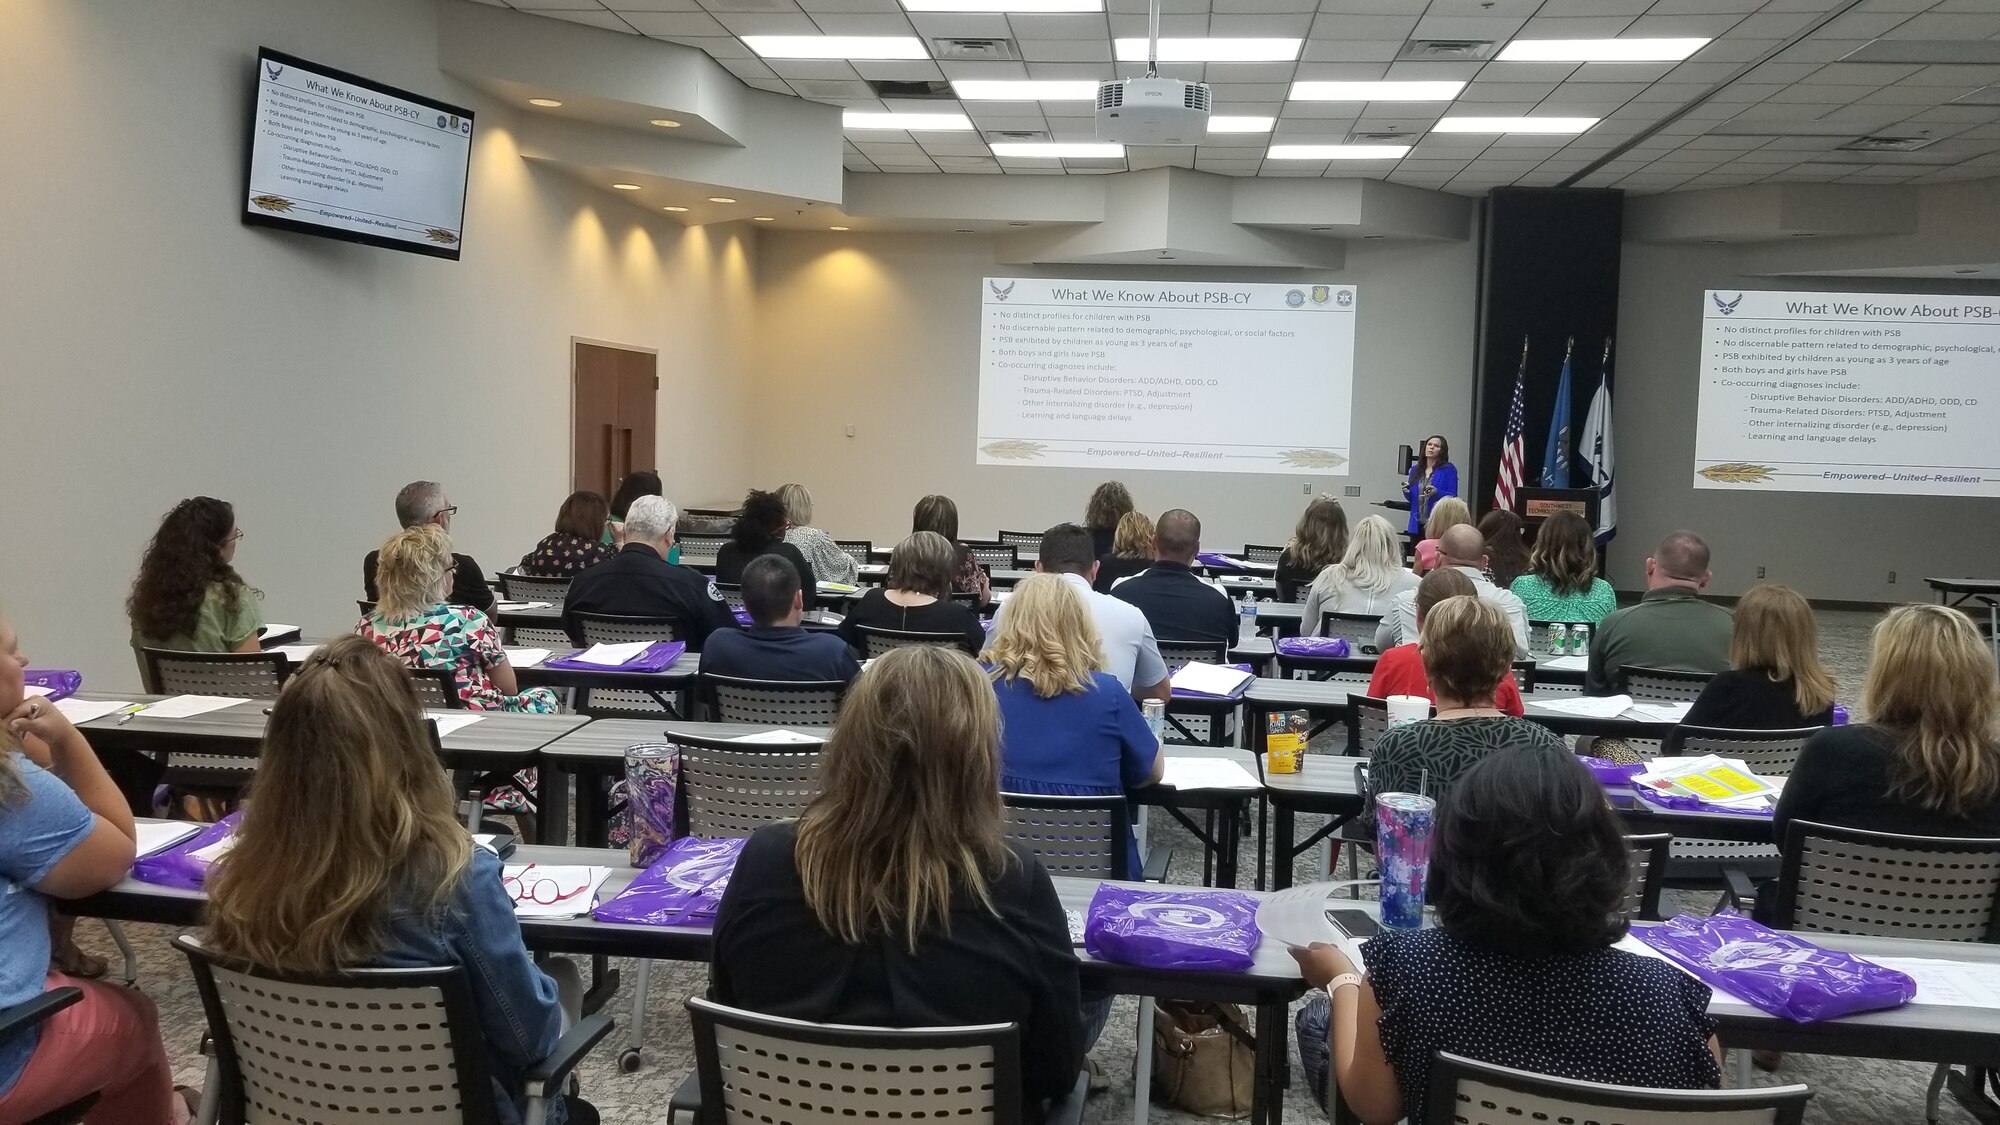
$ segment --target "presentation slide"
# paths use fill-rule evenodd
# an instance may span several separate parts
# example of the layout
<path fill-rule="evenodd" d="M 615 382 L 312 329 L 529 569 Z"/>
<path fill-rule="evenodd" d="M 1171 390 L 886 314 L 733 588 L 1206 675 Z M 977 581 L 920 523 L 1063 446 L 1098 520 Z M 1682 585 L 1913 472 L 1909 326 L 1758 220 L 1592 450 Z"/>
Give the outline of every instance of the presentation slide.
<path fill-rule="evenodd" d="M 268 50 L 261 52 L 244 221 L 287 228 L 456 259 L 459 253 L 473 122 L 469 112 Z"/>
<path fill-rule="evenodd" d="M 1093 281 L 992 277 L 984 280 L 976 460 L 978 464 L 1341 475 L 1348 473 L 1356 288 L 1343 285 Z"/>
<path fill-rule="evenodd" d="M 1699 488 L 1961 496 L 2000 496 L 2000 324 L 2000 297 L 1711 290 L 1705 295 L 1693 485 Z"/>

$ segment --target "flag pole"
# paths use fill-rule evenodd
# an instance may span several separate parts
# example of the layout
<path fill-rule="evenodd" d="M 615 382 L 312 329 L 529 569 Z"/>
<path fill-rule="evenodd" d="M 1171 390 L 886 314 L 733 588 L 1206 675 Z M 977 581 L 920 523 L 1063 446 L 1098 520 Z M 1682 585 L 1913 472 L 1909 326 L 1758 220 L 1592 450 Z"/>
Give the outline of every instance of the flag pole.
<path fill-rule="evenodd" d="M 1607 335 L 1604 346 L 1604 350 L 1600 365 L 1600 375 L 1602 380 L 1604 373 L 1608 370 L 1608 362 L 1612 349 L 1612 337 Z"/>
<path fill-rule="evenodd" d="M 1568 338 L 1566 345 L 1564 359 L 1567 363 L 1573 351 L 1575 338 L 1573 335 Z"/>

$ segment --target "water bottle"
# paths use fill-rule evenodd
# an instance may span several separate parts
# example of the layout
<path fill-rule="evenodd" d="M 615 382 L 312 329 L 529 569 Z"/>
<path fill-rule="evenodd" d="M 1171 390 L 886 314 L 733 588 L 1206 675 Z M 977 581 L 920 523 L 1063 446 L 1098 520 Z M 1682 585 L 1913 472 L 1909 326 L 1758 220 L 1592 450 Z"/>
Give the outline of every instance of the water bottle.
<path fill-rule="evenodd" d="M 1164 744 L 1165 712 L 1165 701 L 1150 698 L 1142 703 L 1142 713 L 1146 723 L 1151 730 L 1158 744 Z"/>
<path fill-rule="evenodd" d="M 1239 645 L 1249 641 L 1257 635 L 1257 605 L 1253 597 L 1247 595 L 1237 603 L 1239 619 L 1238 641 Z"/>

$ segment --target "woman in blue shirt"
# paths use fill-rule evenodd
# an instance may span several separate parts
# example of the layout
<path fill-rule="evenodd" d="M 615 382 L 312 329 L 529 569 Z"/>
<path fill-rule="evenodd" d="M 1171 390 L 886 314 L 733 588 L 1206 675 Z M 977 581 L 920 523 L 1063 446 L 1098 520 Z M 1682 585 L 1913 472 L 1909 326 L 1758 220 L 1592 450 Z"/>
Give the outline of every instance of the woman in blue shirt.
<path fill-rule="evenodd" d="M 1408 522 L 1408 535 L 1420 536 L 1431 511 L 1439 499 L 1458 495 L 1457 470 L 1450 460 L 1448 443 L 1442 435 L 1430 435 L 1423 443 L 1421 454 L 1413 464 L 1406 483 L 1406 498 L 1410 505 L 1410 518 Z"/>
<path fill-rule="evenodd" d="M 1130 693 L 1104 667 L 1100 638 L 1082 596 L 1058 575 L 1036 574 L 1017 585 L 982 657 L 990 668 L 1001 711 L 1001 787 L 1005 792 L 1065 796 L 1117 795 L 1161 780 L 1164 760 L 1158 742 Z M 1128 843 L 1129 872 L 1134 879 L 1143 866 L 1135 842 Z"/>

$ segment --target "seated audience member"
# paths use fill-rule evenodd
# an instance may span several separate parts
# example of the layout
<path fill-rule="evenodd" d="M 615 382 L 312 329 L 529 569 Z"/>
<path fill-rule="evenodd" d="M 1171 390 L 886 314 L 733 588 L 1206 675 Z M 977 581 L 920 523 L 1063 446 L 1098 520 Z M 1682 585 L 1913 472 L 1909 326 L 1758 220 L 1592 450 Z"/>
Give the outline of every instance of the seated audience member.
<path fill-rule="evenodd" d="M 884 655 L 857 680 L 823 753 L 820 792 L 798 819 L 758 829 L 745 844 L 715 917 L 710 996 L 720 1003 L 797 1020 L 890 1027 L 939 1027 L 1013 1022 L 1020 1026 L 1022 1100 L 1036 1120 L 1044 1103 L 1073 1089 L 1086 1051 L 1076 960 L 1070 945 L 1066 916 L 1049 877 L 1030 849 L 1005 842 L 998 778 L 998 720 L 993 691 L 971 658 L 950 649 L 911 646 Z"/>
<path fill-rule="evenodd" d="M 906 632 L 952 633 L 961 636 L 966 654 L 975 655 L 984 647 L 986 635 L 977 613 L 971 607 L 948 599 L 959 562 L 958 552 L 949 541 L 933 532 L 914 532 L 897 545 L 891 555 L 885 587 L 868 589 L 844 616 L 837 633 L 855 652 L 866 654 L 862 626 Z"/>
<path fill-rule="evenodd" d="M 1440 542 L 1445 531 L 1454 526 L 1473 526 L 1469 506 L 1456 496 L 1447 496 L 1437 501 L 1424 525 L 1424 537 L 1415 544 L 1415 571 L 1420 574 L 1425 573 L 1439 565 Z"/>
<path fill-rule="evenodd" d="M 1163 774 L 1164 752 L 1133 698 L 1104 668 L 1099 638 L 1081 592 L 1055 576 L 1036 575 L 1018 584 L 981 660 L 991 668 L 1001 718 L 1000 785 L 1005 792 L 1060 796 L 1113 796 L 1160 781 Z M 1128 841 L 1129 878 L 1137 878 L 1143 865 L 1135 841 Z"/>
<path fill-rule="evenodd" d="M 721 596 L 707 578 L 692 569 L 665 561 L 671 550 L 678 513 L 673 504 L 661 496 L 642 496 L 633 501 L 623 528 L 622 545 L 617 555 L 575 577 L 563 605 L 563 626 L 575 646 L 585 644 L 578 614 L 675 619 L 690 651 L 701 651 L 711 632 L 736 629 L 736 621 Z"/>
<path fill-rule="evenodd" d="M 1419 643 L 1409 643 L 1383 651 L 1374 668 L 1367 693 L 1371 697 L 1385 699 L 1393 695 L 1410 695 L 1432 698 Z M 1476 597 L 1477 592 L 1471 580 L 1454 568 L 1441 568 L 1423 577 L 1416 594 L 1416 620 L 1420 638 L 1430 609 L 1440 602 L 1453 597 Z M 1511 670 L 1498 686 L 1495 701 L 1502 713 L 1518 717 L 1524 715 L 1524 705 Z"/>
<path fill-rule="evenodd" d="M 1762 583 L 1746 593 L 1735 608 L 1729 670 L 1716 673 L 1682 721 L 1690 725 L 1742 729 L 1778 730 L 1831 725 L 1835 685 L 1818 656 L 1815 614 L 1804 598 L 1788 587 Z"/>
<path fill-rule="evenodd" d="M 529 576 L 551 578 L 568 578 L 610 557 L 612 552 L 602 541 L 608 525 L 608 508 L 602 495 L 589 491 L 576 491 L 566 499 L 559 510 L 554 530 L 540 541 L 532 551 L 521 559 L 519 567 L 521 573 Z"/>
<path fill-rule="evenodd" d="M 126 876 L 136 852 L 132 812 L 83 735 L 47 700 L 26 695 L 22 674 L 29 663 L 12 629 L 0 619 L 0 793 L 0 1007 L 24 1004 L 50 989 L 77 988 L 83 1000 L 48 1017 L 37 1029 L 0 1040 L 0 1121 L 27 1123 L 94 1092 L 99 1100 L 84 1120 L 91 1125 L 180 1125 L 190 1120 L 198 1095 L 178 1093 L 161 1039 L 156 1008 L 143 992 L 71 975 L 52 967 L 51 902 L 82 898 L 111 888 Z"/>
<path fill-rule="evenodd" d="M 1118 585 L 1110 596 L 1137 606 L 1145 616 L 1156 638 L 1178 641 L 1235 643 L 1239 620 L 1237 607 L 1228 595 L 1205 582 L 1190 569 L 1200 549 L 1200 522 L 1194 515 L 1180 508 L 1163 513 L 1155 525 L 1155 563 L 1146 571 Z"/>
<path fill-rule="evenodd" d="M 1698 535 L 1687 531 L 1670 532 L 1646 563 L 1647 589 L 1640 603 L 1605 616 L 1592 636 L 1584 689 L 1584 695 L 1613 695 L 1625 692 L 1625 667 L 1634 666 L 1717 673 L 1729 669 L 1733 629 L 1731 611 L 1700 599 L 1699 593 L 1711 580 L 1709 547 Z"/>
<path fill-rule="evenodd" d="M 209 874 L 205 945 L 226 959 L 264 970 L 302 975 L 358 968 L 462 967 L 469 981 L 475 1026 L 453 1030 L 474 1037 L 491 1072 L 500 1119 L 518 1124 L 523 1106 L 517 1099 L 526 1067 L 548 1056 L 581 1000 L 581 981 L 572 964 L 557 957 L 538 967 L 525 947 L 498 856 L 474 845 L 456 811 L 454 793 L 424 730 L 423 714 L 401 668 L 357 637 L 336 638 L 311 656 L 290 679 L 271 711 L 256 774 L 232 850 Z M 598 1116 L 586 1103 L 555 1098 L 550 1121 L 595 1122 Z M 384 583 L 392 583 L 392 560 L 385 550 Z"/>
<path fill-rule="evenodd" d="M 1372 515 L 1358 521 L 1341 562 L 1322 570 L 1305 592 L 1301 623 L 1303 636 L 1320 636 L 1322 614 L 1327 611 L 1383 617 L 1392 611 L 1397 595 L 1417 589 L 1419 576 L 1402 565 L 1393 527 L 1384 517 Z"/>
<path fill-rule="evenodd" d="M 1598 556 L 1590 526 L 1576 513 L 1560 509 L 1545 519 L 1538 529 L 1528 571 L 1511 582 L 1511 592 L 1522 600 L 1529 620 L 1596 625 L 1616 609 L 1616 596 L 1610 584 L 1597 576 Z"/>
<path fill-rule="evenodd" d="M 776 494 L 783 506 L 788 526 L 784 534 L 784 541 L 798 549 L 819 581 L 855 584 L 858 578 L 858 564 L 854 558 L 839 547 L 832 535 L 812 525 L 813 499 L 811 494 L 802 484 L 790 483 L 780 487 Z"/>
<path fill-rule="evenodd" d="M 1151 567 L 1155 556 L 1155 532 L 1153 521 L 1143 513 L 1132 511 L 1121 517 L 1114 535 L 1112 553 L 1099 557 L 1097 574 L 1092 587 L 1100 593 L 1108 593 L 1120 580 L 1134 576 Z"/>
<path fill-rule="evenodd" d="M 1100 558 L 1114 553 L 1117 526 L 1126 514 L 1134 510 L 1134 503 L 1125 485 L 1117 481 L 1109 481 L 1101 484 L 1095 489 L 1088 503 L 1084 525 L 1091 534 L 1094 556 Z"/>
<path fill-rule="evenodd" d="M 1457 569 L 1472 581 L 1480 599 L 1497 607 L 1503 612 L 1514 636 L 1514 659 L 1527 659 L 1529 654 L 1527 618 L 1520 599 L 1489 581 L 1485 573 L 1484 540 L 1474 525 L 1467 523 L 1447 528 L 1439 542 L 1439 565 Z M 1377 632 L 1377 648 L 1383 652 L 1395 645 L 1409 643 L 1417 638 L 1415 611 L 1415 589 L 1396 595 L 1393 611 L 1384 616 Z"/>
<path fill-rule="evenodd" d="M 1309 1088 L 1324 1099 L 1329 1069 L 1341 1096 L 1364 1125 L 1431 1121 L 1430 1069 L 1439 1051 L 1539 1073 L 1608 1084 L 1677 1089 L 1712 1089 L 1720 1084 L 1720 1050 L 1708 1008 L 1710 988 L 1670 964 L 1613 948 L 1629 929 L 1623 915 L 1629 857 L 1622 830 L 1589 771 L 1560 745 L 1501 748 L 1471 767 L 1439 804 L 1431 845 L 1430 897 L 1439 925 L 1414 931 L 1385 931 L 1362 947 L 1365 969 L 1328 944 L 1293 951 L 1309 984 L 1321 990 L 1298 1015 L 1299 1046 Z"/>
<path fill-rule="evenodd" d="M 1280 556 L 1275 574 L 1278 601 L 1293 602 L 1299 600 L 1299 592 L 1314 582 L 1322 572 L 1342 561 L 1348 548 L 1349 528 L 1347 515 L 1337 499 L 1322 495 L 1309 503 L 1296 526 L 1294 534 Z"/>
<path fill-rule="evenodd" d="M 1530 570 L 1530 555 L 1522 535 L 1522 520 L 1512 511 L 1495 510 L 1482 517 L 1477 526 L 1485 540 L 1489 579 L 1501 589 L 1510 589 L 1515 581 Z"/>
<path fill-rule="evenodd" d="M 144 647 L 211 653 L 259 651 L 263 621 L 257 603 L 263 595 L 244 582 L 232 566 L 242 532 L 236 525 L 231 504 L 202 495 L 180 502 L 165 515 L 146 549 L 126 605 L 134 650 Z"/>
<path fill-rule="evenodd" d="M 395 507 L 400 526 L 407 529 L 429 524 L 434 525 L 448 535 L 457 506 L 449 504 L 441 485 L 430 481 L 419 481 L 406 485 L 396 496 Z M 452 604 L 466 606 L 485 611 L 492 606 L 494 598 L 482 568 L 469 555 L 453 554 L 452 582 L 445 599 Z M 364 559 L 364 588 L 366 601 L 379 600 L 377 580 L 378 551 L 370 551 Z"/>
<path fill-rule="evenodd" d="M 1513 656 L 1509 624 L 1501 608 L 1481 597 L 1452 597 L 1436 603 L 1426 614 L 1426 626 L 1418 643 L 1426 678 L 1436 707 L 1436 718 L 1397 726 L 1381 735 L 1368 767 L 1370 793 L 1425 791 L 1441 800 L 1460 774 L 1485 755 L 1512 746 L 1546 746 L 1566 751 L 1563 740 L 1541 725 L 1502 713 L 1496 701 L 1501 685 L 1510 679 Z"/>
<path fill-rule="evenodd" d="M 776 555 L 791 562 L 801 577 L 805 607 L 816 607 L 816 577 L 812 568 L 798 548 L 783 540 L 787 524 L 784 505 L 775 493 L 753 490 L 746 497 L 742 511 L 735 523 L 730 540 L 719 548 L 716 560 L 715 581 L 724 585 L 741 585 L 748 562 L 764 555 Z"/>
<path fill-rule="evenodd" d="M 748 630 L 725 630 L 712 633 L 702 655 L 701 671 L 725 676 L 774 681 L 848 682 L 861 670 L 846 642 L 831 632 L 809 632 L 800 625 L 803 609 L 799 576 L 789 561 L 778 555 L 764 555 L 753 560 L 742 572 L 744 605 L 754 624 Z"/>
<path fill-rule="evenodd" d="M 654 470 L 637 470 L 627 475 L 615 488 L 609 504 L 609 522 L 604 543 L 614 548 L 622 545 L 622 525 L 633 501 L 642 496 L 663 496 L 662 480 Z M 668 561 L 678 562 L 677 557 Z"/>
<path fill-rule="evenodd" d="M 953 545 L 959 559 L 953 582 L 953 591 L 973 595 L 975 604 L 982 607 L 992 602 L 989 576 L 973 555 L 958 539 L 958 513 L 954 502 L 948 497 L 934 494 L 919 499 L 913 511 L 912 532 L 929 531 L 940 535 Z"/>
<path fill-rule="evenodd" d="M 1077 524 L 1059 524 L 1044 533 L 1039 548 L 1035 571 L 1060 576 L 1064 582 L 1079 592 L 1091 617 L 1101 645 L 1101 667 L 1138 698 L 1168 699 L 1171 691 L 1167 669 L 1159 652 L 1156 637 L 1144 613 L 1126 601 L 1096 592 L 1091 586 L 1097 564 L 1091 553 L 1089 533 Z M 995 633 L 1008 613 L 1011 596 L 994 614 Z"/>

